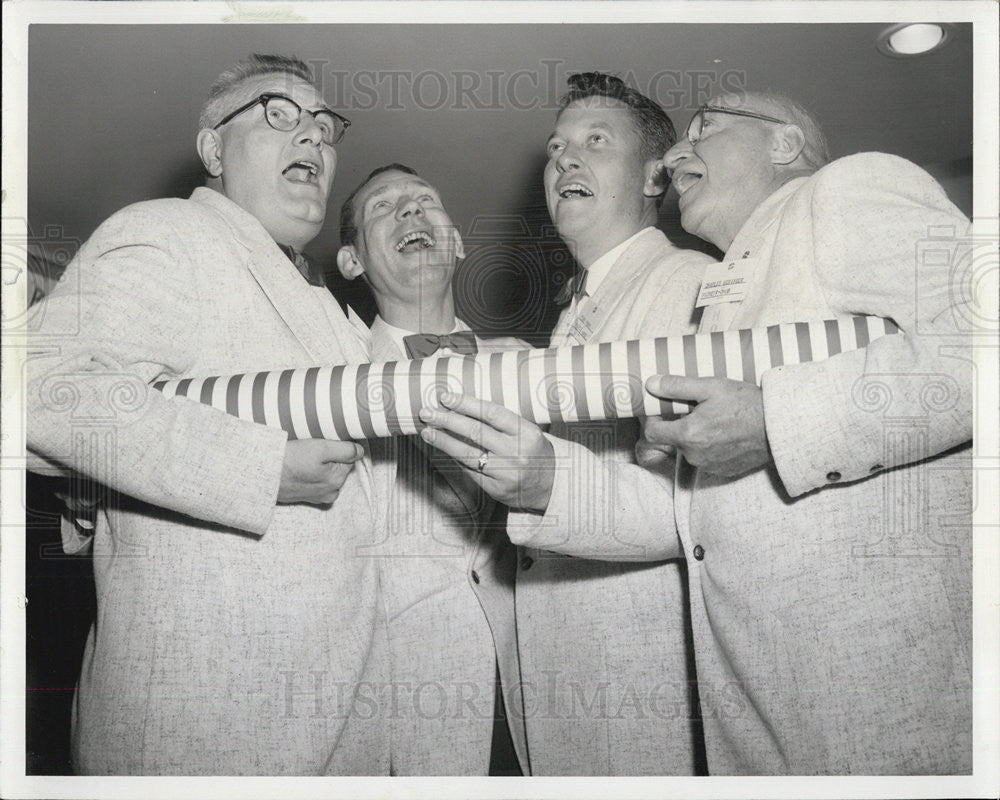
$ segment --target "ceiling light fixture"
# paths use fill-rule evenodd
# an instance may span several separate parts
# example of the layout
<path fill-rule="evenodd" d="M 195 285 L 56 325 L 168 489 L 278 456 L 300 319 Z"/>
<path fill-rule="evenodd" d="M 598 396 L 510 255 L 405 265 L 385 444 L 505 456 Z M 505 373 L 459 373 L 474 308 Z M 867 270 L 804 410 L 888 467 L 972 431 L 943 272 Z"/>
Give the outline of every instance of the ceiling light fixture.
<path fill-rule="evenodd" d="M 941 48 L 950 39 L 950 25 L 943 23 L 909 23 L 890 26 L 881 32 L 877 40 L 877 47 L 880 52 L 891 57 L 904 58 L 925 54 Z"/>

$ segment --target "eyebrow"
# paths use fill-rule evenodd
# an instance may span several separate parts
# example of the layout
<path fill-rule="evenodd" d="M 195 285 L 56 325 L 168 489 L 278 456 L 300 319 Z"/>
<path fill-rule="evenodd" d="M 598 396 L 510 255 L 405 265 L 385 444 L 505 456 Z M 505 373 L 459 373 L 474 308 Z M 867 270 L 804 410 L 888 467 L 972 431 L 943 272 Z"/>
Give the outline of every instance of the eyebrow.
<path fill-rule="evenodd" d="M 602 121 L 595 121 L 586 128 L 586 132 L 590 132 L 597 129 L 604 131 L 614 133 L 614 127 Z M 554 131 L 546 140 L 546 146 L 555 138 L 564 138 Z"/>
<path fill-rule="evenodd" d="M 298 105 L 305 110 L 307 110 L 314 114 L 318 112 L 323 111 L 331 113 L 336 113 L 323 102 L 318 108 L 308 108 L 300 104 L 289 95 L 283 92 L 277 91 L 265 91 L 258 93 L 258 95 L 263 94 L 276 95 L 284 98 Z"/>
<path fill-rule="evenodd" d="M 388 184 L 371 193 L 366 199 L 365 204 L 391 190 L 394 184 Z M 436 190 L 428 184 L 422 181 L 408 181 L 406 185 L 409 186 L 415 186 L 429 190 L 436 194 Z"/>

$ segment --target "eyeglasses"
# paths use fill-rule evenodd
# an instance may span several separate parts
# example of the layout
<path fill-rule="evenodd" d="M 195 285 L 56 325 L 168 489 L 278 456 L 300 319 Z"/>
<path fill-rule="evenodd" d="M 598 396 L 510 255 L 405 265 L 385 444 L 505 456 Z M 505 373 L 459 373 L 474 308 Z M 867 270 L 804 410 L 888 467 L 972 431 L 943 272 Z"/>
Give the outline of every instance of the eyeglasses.
<path fill-rule="evenodd" d="M 213 129 L 217 129 L 237 116 L 259 104 L 263 105 L 265 119 L 272 128 L 285 132 L 295 130 L 299 124 L 302 113 L 311 114 L 320 129 L 323 142 L 328 145 L 334 145 L 340 142 L 351 123 L 348 119 L 328 109 L 321 109 L 311 112 L 302 108 L 295 102 L 282 94 L 264 93 L 224 117 Z"/>
<path fill-rule="evenodd" d="M 726 114 L 782 124 L 790 124 L 783 120 L 754 112 L 736 109 L 714 106 L 706 104 L 701 106 L 692 118 L 685 133 L 690 144 L 695 145 L 701 138 L 705 114 L 709 112 Z"/>

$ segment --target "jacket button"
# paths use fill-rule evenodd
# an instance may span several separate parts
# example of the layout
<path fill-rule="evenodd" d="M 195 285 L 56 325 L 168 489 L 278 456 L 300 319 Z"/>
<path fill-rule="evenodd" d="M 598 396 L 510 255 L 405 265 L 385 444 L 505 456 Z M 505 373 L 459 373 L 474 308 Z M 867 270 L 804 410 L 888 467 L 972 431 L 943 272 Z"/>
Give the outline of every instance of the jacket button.
<path fill-rule="evenodd" d="M 704 559 L 705 552 L 703 547 L 699 544 L 693 548 L 693 554 L 695 559 L 699 561 Z"/>
<path fill-rule="evenodd" d="M 522 570 L 526 570 L 530 569 L 533 563 L 533 559 L 529 556 L 524 556 L 521 560 L 520 565 Z"/>
<path fill-rule="evenodd" d="M 478 571 L 473 570 L 471 573 L 471 577 L 473 581 L 476 585 L 480 583 L 480 578 L 477 572 Z"/>
<path fill-rule="evenodd" d="M 832 471 L 827 473 L 826 477 L 828 481 L 833 482 L 839 481 L 842 477 L 840 471 Z"/>
<path fill-rule="evenodd" d="M 874 464 L 870 469 L 870 473 L 874 474 L 875 473 L 881 471 L 885 469 L 884 465 L 880 464 Z"/>

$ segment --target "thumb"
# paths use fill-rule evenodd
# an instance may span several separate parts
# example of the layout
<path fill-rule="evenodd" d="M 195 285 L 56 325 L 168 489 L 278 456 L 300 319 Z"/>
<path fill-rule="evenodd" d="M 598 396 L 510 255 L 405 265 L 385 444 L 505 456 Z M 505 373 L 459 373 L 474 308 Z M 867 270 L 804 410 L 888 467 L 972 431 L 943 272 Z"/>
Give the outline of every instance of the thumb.
<path fill-rule="evenodd" d="M 636 443 L 635 448 L 635 454 L 638 465 L 647 469 L 654 468 L 668 461 L 670 457 L 676 453 L 676 448 L 672 445 L 667 444 L 653 445 L 640 438 Z"/>
<path fill-rule="evenodd" d="M 323 461 L 335 461 L 339 463 L 352 463 L 360 459 L 364 456 L 364 448 L 359 444 L 349 441 L 324 440 L 323 457 Z"/>

